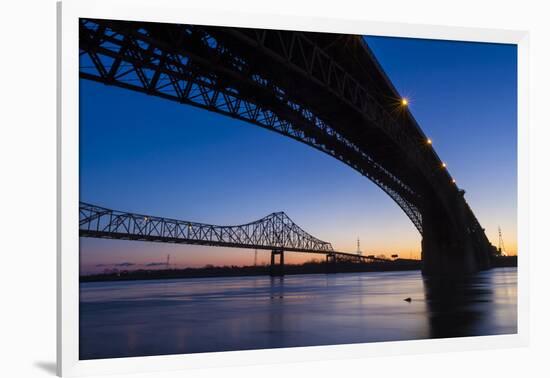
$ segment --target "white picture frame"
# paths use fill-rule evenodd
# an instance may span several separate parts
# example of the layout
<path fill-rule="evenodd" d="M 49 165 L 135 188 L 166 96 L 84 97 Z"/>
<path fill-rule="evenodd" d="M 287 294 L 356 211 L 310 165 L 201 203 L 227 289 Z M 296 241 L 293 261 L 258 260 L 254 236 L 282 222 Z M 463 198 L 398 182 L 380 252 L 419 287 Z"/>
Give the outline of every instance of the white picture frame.
<path fill-rule="evenodd" d="M 369 356 L 384 356 L 401 354 L 472 350 L 524 346 L 528 343 L 529 280 L 528 187 L 528 33 L 523 31 L 480 29 L 440 26 L 386 23 L 338 19 L 326 19 L 270 14 L 258 14 L 250 15 L 245 12 L 215 12 L 189 8 L 177 0 L 146 1 L 142 0 L 80 1 L 66 0 L 58 4 L 58 180 L 58 231 L 57 282 L 58 298 L 57 335 L 58 375 L 72 376 L 178 370 L 190 368 L 236 366 L 265 363 L 354 358 Z M 355 34 L 517 44 L 518 50 L 518 246 L 519 254 L 518 275 L 518 333 L 511 335 L 341 345 L 193 354 L 80 361 L 78 357 L 79 234 L 78 230 L 79 176 L 79 96 L 78 21 L 79 17 L 194 24 L 344 33 Z"/>

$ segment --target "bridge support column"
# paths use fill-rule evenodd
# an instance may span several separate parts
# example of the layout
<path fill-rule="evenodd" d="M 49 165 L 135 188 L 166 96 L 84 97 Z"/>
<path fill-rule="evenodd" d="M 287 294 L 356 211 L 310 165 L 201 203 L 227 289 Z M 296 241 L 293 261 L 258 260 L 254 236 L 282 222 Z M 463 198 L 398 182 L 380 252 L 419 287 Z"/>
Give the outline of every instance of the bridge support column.
<path fill-rule="evenodd" d="M 333 273 L 335 270 L 336 259 L 336 255 L 331 253 L 326 255 L 326 272 L 329 273 Z"/>
<path fill-rule="evenodd" d="M 456 223 L 451 224 L 442 217 L 437 216 L 437 212 L 425 212 L 423 216 L 422 261 L 422 274 L 430 276 L 452 277 L 472 273 L 489 268 L 490 244 L 481 230 L 476 232 L 476 228 L 469 224 L 467 220 L 457 210 Z"/>
<path fill-rule="evenodd" d="M 283 276 L 284 274 L 284 250 L 280 249 L 278 250 L 272 250 L 271 255 L 270 275 L 273 276 Z M 278 260 L 279 260 L 278 264 L 276 263 L 277 257 L 278 255 Z"/>

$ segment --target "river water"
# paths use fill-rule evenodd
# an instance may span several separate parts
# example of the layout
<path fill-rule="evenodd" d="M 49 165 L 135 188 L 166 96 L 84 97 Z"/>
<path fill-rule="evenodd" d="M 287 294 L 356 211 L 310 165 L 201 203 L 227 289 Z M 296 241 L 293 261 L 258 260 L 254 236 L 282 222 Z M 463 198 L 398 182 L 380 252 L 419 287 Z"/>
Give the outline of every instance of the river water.
<path fill-rule="evenodd" d="M 84 283 L 80 284 L 80 359 L 90 359 L 303 346 L 504 334 L 517 333 L 517 268 L 499 268 L 477 274 L 466 280 L 449 282 L 423 279 L 419 271 L 299 275 L 272 278 L 267 276 Z"/>

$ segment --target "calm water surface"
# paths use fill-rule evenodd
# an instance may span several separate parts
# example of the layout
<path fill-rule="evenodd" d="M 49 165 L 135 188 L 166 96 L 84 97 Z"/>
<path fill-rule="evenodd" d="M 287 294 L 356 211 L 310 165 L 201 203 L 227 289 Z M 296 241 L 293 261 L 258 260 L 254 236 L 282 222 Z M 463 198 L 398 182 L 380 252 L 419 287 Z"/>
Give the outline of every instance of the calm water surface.
<path fill-rule="evenodd" d="M 513 268 L 502 268 L 480 273 L 460 282 L 424 280 L 419 271 L 286 276 L 281 278 L 262 277 L 237 277 L 91 283 L 82 283 L 80 287 L 80 359 L 87 359 L 287 347 L 482 335 L 517 333 L 517 270 Z M 403 300 L 408 297 L 412 299 L 410 303 Z"/>

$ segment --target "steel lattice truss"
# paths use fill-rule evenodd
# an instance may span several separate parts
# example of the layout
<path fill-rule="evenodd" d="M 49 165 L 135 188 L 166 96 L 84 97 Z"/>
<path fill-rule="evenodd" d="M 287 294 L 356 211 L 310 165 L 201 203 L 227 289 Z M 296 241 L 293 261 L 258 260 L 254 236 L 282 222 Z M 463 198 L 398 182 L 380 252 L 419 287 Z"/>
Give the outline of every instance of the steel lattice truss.
<path fill-rule="evenodd" d="M 422 233 L 422 221 L 419 206 L 421 200 L 420 195 L 402 180 L 379 163 L 362 148 L 353 142 L 325 120 L 318 116 L 308 107 L 292 98 L 287 91 L 256 70 L 254 62 L 246 59 L 231 46 L 222 44 L 207 28 L 190 25 L 172 25 L 159 31 L 154 29 L 156 24 L 82 19 L 80 23 L 80 52 L 81 56 L 80 77 L 148 94 L 213 111 L 261 126 L 312 146 L 340 160 L 366 176 L 390 195 L 405 212 Z M 310 43 L 304 34 L 295 32 L 287 42 L 287 57 L 282 57 L 289 66 L 314 80 L 324 80 L 329 90 L 362 111 L 372 119 L 380 119 L 379 125 L 394 133 L 405 143 L 410 143 L 406 137 L 387 121 L 382 107 L 376 103 L 364 88 L 325 53 Z M 239 34 L 238 29 L 232 29 L 233 36 L 248 45 L 263 42 L 264 49 L 269 49 L 265 35 Z"/>
<path fill-rule="evenodd" d="M 334 251 L 331 244 L 316 238 L 304 231 L 297 225 L 283 212 L 276 212 L 256 221 L 242 225 L 230 226 L 222 226 L 164 218 L 147 215 L 117 211 L 81 202 L 79 209 L 79 234 L 83 237 L 144 241 L 240 248 L 275 250 L 298 252 L 327 254 L 345 258 L 367 260 L 377 260 L 344 252 Z"/>

